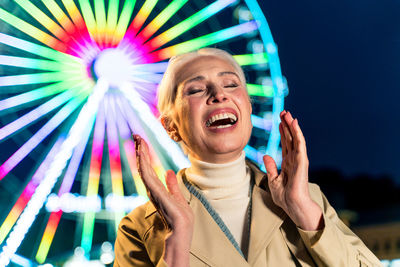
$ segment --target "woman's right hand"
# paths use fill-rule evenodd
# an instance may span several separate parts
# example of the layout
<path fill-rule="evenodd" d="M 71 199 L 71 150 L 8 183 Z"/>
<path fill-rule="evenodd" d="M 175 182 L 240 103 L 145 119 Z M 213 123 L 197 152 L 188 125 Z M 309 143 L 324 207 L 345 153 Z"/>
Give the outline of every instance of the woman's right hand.
<path fill-rule="evenodd" d="M 171 170 L 166 171 L 166 178 L 167 190 L 157 176 L 151 165 L 148 144 L 138 135 L 134 135 L 138 168 L 139 173 L 146 188 L 149 198 L 157 209 L 163 220 L 165 225 L 169 228 L 170 232 L 165 240 L 164 259 L 168 266 L 189 266 L 189 252 L 193 234 L 194 220 L 194 216 L 193 212 L 185 199 L 179 189 L 175 173 Z"/>

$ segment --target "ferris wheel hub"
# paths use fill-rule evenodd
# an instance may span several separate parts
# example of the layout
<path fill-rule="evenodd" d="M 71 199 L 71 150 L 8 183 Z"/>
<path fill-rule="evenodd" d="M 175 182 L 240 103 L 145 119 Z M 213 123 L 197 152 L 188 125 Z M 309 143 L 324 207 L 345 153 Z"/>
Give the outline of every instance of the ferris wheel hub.
<path fill-rule="evenodd" d="M 128 54 L 126 54 L 123 50 L 116 48 L 109 48 L 100 52 L 96 58 L 93 63 L 93 68 L 96 79 L 102 78 L 108 82 L 110 86 L 114 87 L 118 87 L 122 85 L 122 84 L 131 80 L 131 69 L 133 64 Z"/>

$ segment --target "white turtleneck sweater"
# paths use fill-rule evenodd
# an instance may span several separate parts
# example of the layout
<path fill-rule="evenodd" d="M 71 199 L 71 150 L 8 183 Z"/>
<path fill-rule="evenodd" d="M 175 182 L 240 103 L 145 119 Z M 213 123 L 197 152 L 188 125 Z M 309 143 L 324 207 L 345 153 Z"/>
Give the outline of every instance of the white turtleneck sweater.
<path fill-rule="evenodd" d="M 221 218 L 230 231 L 246 257 L 247 257 L 248 243 L 249 236 L 248 229 L 248 207 L 250 199 L 249 191 L 250 185 L 250 173 L 245 161 L 245 154 L 243 151 L 241 155 L 236 161 L 222 164 L 214 164 L 201 161 L 189 156 L 189 159 L 192 165 L 186 169 L 185 173 L 187 178 L 193 185 L 197 187 Z"/>

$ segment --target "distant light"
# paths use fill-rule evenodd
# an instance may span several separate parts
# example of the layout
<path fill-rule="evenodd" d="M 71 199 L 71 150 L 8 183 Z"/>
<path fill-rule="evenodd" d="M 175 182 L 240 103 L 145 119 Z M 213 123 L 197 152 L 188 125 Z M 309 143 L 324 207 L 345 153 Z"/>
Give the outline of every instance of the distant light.
<path fill-rule="evenodd" d="M 75 248 L 74 251 L 74 256 L 77 257 L 83 257 L 85 253 L 84 249 L 81 247 L 79 246 Z"/>
<path fill-rule="evenodd" d="M 113 253 L 108 252 L 106 253 L 101 254 L 100 259 L 100 261 L 104 264 L 110 264 L 114 261 L 114 257 Z"/>
<path fill-rule="evenodd" d="M 262 41 L 258 39 L 253 39 L 248 43 L 247 48 L 248 50 L 255 54 L 259 53 L 263 53 L 264 51 L 264 45 Z M 267 48 L 268 53 L 270 53 L 270 50 L 269 52 Z"/>
<path fill-rule="evenodd" d="M 147 202 L 146 198 L 142 196 L 121 196 L 115 195 L 111 193 L 111 194 L 107 195 L 106 199 L 105 200 L 105 207 L 107 210 L 115 212 L 116 211 L 122 211 L 129 212 L 136 208 L 137 207 Z"/>
<path fill-rule="evenodd" d="M 105 243 L 104 241 L 101 247 L 101 250 L 104 252 L 111 252 L 113 248 L 112 244 L 110 242 L 106 241 Z"/>

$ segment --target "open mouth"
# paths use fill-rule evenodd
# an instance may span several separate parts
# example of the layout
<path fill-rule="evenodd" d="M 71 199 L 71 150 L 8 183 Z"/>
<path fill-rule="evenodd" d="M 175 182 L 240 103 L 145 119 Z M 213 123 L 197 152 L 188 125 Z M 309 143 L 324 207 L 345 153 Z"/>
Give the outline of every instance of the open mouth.
<path fill-rule="evenodd" d="M 206 121 L 206 127 L 219 128 L 226 128 L 236 124 L 237 120 L 237 116 L 235 114 L 231 113 L 220 113 L 222 114 L 218 114 L 211 117 Z"/>

